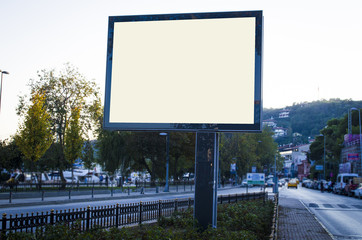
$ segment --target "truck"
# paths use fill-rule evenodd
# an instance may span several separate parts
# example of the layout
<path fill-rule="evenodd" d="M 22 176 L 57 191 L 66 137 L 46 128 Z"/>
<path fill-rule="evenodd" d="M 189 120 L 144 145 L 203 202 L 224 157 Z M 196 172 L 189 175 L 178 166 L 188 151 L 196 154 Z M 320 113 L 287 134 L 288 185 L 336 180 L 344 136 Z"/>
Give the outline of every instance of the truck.
<path fill-rule="evenodd" d="M 352 173 L 341 173 L 343 174 L 338 174 L 336 182 L 333 188 L 333 192 L 337 194 L 349 195 L 350 196 L 354 195 L 354 190 L 358 187 L 358 183 L 354 183 L 354 178 L 356 182 L 360 177 L 359 178 L 358 174 Z"/>

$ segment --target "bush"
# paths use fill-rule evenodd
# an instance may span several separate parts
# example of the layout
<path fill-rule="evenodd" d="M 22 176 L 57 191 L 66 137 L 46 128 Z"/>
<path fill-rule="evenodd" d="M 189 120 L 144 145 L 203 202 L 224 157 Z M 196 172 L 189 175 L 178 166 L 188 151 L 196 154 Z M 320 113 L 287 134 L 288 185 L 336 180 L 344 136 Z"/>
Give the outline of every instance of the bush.
<path fill-rule="evenodd" d="M 59 225 L 49 226 L 38 230 L 35 234 L 23 233 L 12 233 L 8 235 L 8 240 L 16 240 L 20 239 L 31 240 L 45 240 L 52 239 L 61 240 L 65 239 L 78 240 L 82 239 L 93 240 L 160 240 L 168 239 L 177 240 L 217 240 L 221 239 L 230 240 L 238 239 L 243 240 L 250 240 L 267 239 L 270 233 L 271 224 L 273 212 L 273 203 L 269 201 L 256 200 L 247 202 L 247 201 L 232 204 L 218 205 L 218 225 L 217 229 L 210 228 L 201 232 L 193 218 L 193 213 L 192 209 L 175 213 L 169 218 L 161 218 L 157 224 L 149 225 L 141 225 L 137 227 L 123 228 L 118 229 L 114 228 L 106 230 L 102 229 L 97 229 L 86 232 L 80 232 L 79 224 L 75 223 L 70 228 L 66 225 Z"/>

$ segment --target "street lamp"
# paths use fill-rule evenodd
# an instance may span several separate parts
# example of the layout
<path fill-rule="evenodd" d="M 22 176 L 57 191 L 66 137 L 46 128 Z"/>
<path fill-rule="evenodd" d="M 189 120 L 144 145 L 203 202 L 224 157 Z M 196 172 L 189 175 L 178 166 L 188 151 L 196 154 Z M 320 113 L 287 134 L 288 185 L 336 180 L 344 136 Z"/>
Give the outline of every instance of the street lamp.
<path fill-rule="evenodd" d="M 1 110 L 1 101 L 2 89 L 3 75 L 4 74 L 9 74 L 9 72 L 0 70 L 1 74 L 1 78 L 0 93 L 0 112 Z"/>
<path fill-rule="evenodd" d="M 161 133 L 158 135 L 165 136 L 166 136 L 166 181 L 165 185 L 164 192 L 169 192 L 169 180 L 168 182 L 169 176 L 169 142 L 170 140 L 169 133 Z"/>
<path fill-rule="evenodd" d="M 325 144 L 325 135 L 321 134 L 318 136 L 323 136 L 324 138 L 324 156 L 323 171 L 323 178 L 326 179 L 325 176 L 325 149 L 326 151 Z"/>
<path fill-rule="evenodd" d="M 359 132 L 360 144 L 360 151 L 361 167 L 361 174 L 359 175 L 362 175 L 362 147 L 361 143 L 362 145 L 361 141 L 362 143 L 361 128 L 361 114 L 360 109 L 355 108 L 351 108 L 352 112 L 353 110 L 357 110 L 359 113 L 359 126 L 360 134 Z"/>

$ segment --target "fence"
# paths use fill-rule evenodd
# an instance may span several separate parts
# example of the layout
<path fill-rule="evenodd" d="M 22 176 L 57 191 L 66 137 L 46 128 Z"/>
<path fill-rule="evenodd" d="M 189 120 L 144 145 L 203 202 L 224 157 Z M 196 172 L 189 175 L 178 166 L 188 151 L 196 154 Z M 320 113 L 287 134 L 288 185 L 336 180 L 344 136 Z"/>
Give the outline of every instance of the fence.
<path fill-rule="evenodd" d="M 20 182 L 16 182 L 8 183 L 4 182 L 0 183 L 0 192 L 29 192 L 29 191 L 33 192 L 46 190 L 49 191 L 65 190 L 74 189 L 78 190 L 94 188 L 100 189 L 119 188 L 125 188 L 129 187 L 138 189 L 143 188 L 152 188 L 161 187 L 165 186 L 165 182 L 155 182 L 137 181 L 133 184 L 129 185 L 120 185 L 117 181 L 97 182 L 67 182 L 63 183 L 59 181 L 52 182 L 42 182 L 36 183 Z M 170 187 L 174 187 L 176 189 L 185 189 L 186 187 L 190 188 L 194 185 L 194 181 L 170 181 L 169 184 Z"/>
<path fill-rule="evenodd" d="M 119 227 L 145 223 L 151 221 L 157 220 L 161 217 L 166 217 L 171 216 L 173 212 L 193 207 L 194 200 L 190 198 L 188 199 L 162 200 L 149 202 L 144 202 L 125 204 L 117 204 L 112 206 L 94 207 L 89 207 L 85 208 L 60 211 L 55 211 L 27 214 L 22 214 L 8 217 L 5 212 L 0 221 L 1 232 L 2 240 L 10 232 L 29 232 L 33 233 L 38 228 L 59 223 L 64 223 L 70 226 L 77 223 L 80 231 L 85 231 L 97 228 L 104 228 Z M 258 192 L 256 193 L 250 193 L 219 196 L 218 203 L 234 203 L 240 201 L 256 199 L 266 199 L 268 192 Z"/>

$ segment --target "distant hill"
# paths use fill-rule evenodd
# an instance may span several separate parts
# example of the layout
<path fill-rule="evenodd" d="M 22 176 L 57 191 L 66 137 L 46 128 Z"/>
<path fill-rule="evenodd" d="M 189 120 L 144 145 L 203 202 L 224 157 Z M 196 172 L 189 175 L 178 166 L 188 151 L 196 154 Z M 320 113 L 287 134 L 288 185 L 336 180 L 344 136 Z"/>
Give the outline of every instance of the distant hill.
<path fill-rule="evenodd" d="M 328 100 L 323 100 L 319 101 L 298 103 L 281 109 L 264 109 L 263 116 L 263 120 L 265 120 L 273 118 L 277 126 L 288 131 L 286 136 L 276 138 L 276 141 L 280 144 L 284 144 L 293 142 L 296 143 L 304 143 L 308 142 L 308 137 L 314 138 L 322 128 L 324 128 L 329 120 L 335 118 L 341 118 L 348 113 L 348 109 L 353 108 L 362 108 L 362 101 L 345 100 L 337 99 L 332 99 Z M 279 118 L 279 114 L 284 110 L 289 113 L 289 117 L 285 118 Z"/>

